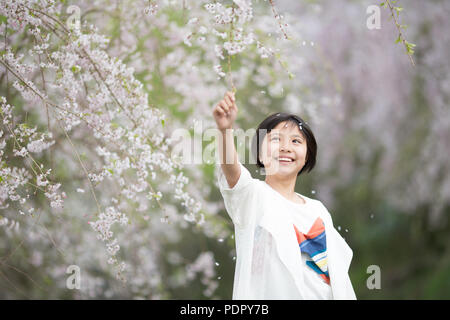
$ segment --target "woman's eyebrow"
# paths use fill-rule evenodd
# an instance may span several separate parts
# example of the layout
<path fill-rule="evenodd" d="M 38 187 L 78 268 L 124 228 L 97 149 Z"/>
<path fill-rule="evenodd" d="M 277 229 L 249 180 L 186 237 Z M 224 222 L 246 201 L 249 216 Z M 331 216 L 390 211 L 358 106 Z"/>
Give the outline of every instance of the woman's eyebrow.
<path fill-rule="evenodd" d="M 302 139 L 303 139 L 305 138 L 300 135 L 296 134 L 290 136 L 293 137 L 298 137 Z M 279 132 L 270 132 L 269 135 L 278 135 L 281 133 Z M 283 133 L 280 134 L 284 135 Z"/>

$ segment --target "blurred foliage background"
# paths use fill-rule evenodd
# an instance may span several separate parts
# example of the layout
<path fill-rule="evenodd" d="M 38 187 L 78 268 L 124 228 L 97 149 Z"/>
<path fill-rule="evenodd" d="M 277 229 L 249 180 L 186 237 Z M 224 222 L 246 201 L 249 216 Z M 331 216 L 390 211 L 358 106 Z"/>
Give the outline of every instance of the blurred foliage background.
<path fill-rule="evenodd" d="M 243 25 L 264 40 L 265 46 L 281 50 L 268 58 L 263 58 L 254 43 L 242 52 L 219 59 L 214 45 L 222 45 L 221 36 L 212 37 L 211 28 L 226 32 L 229 26 L 216 26 L 204 6 L 208 1 L 61 1 L 61 22 L 67 19 L 67 7 L 74 4 L 80 8 L 82 22 L 94 23 L 101 33 L 110 39 L 106 52 L 134 69 L 134 77 L 141 82 L 150 103 L 167 115 L 164 131 L 168 137 L 176 128 L 187 128 L 193 135 L 195 122 L 200 121 L 204 128 L 213 127 L 212 108 L 230 88 L 233 79 L 239 111 L 236 127 L 244 129 L 255 128 L 270 113 L 282 111 L 294 112 L 309 122 L 316 136 L 318 144 L 317 167 L 298 179 L 295 191 L 323 202 L 332 215 L 335 226 L 353 250 L 350 276 L 358 299 L 448 299 L 450 295 L 450 169 L 448 155 L 450 148 L 450 70 L 449 1 L 398 1 L 405 8 L 397 18 L 409 26 L 403 31 L 409 42 L 416 44 L 413 67 L 401 43 L 395 43 L 399 33 L 387 9 L 381 8 L 380 29 L 369 29 L 366 24 L 369 15 L 365 9 L 374 1 L 317 0 L 275 1 L 276 10 L 289 26 L 285 29 L 296 41 L 285 41 L 269 1 L 253 1 L 253 20 Z M 119 284 L 105 262 L 108 257 L 81 215 L 96 205 L 89 199 L 81 199 L 74 190 L 84 178 L 75 174 L 73 155 L 56 149 L 65 137 L 59 133 L 53 156 L 49 152 L 42 156 L 42 161 L 54 168 L 53 174 L 66 190 L 67 197 L 64 213 L 53 215 L 50 210 L 32 230 L 33 223 L 10 210 L 1 210 L 0 215 L 20 221 L 22 230 L 16 233 L 10 222 L 0 227 L 0 299 L 85 299 L 89 298 L 110 299 L 231 299 L 234 274 L 235 245 L 232 224 L 225 210 L 217 184 L 217 167 L 212 163 L 186 165 L 185 171 L 190 180 L 188 191 L 203 203 L 206 225 L 177 222 L 170 226 L 159 225 L 158 206 L 153 206 L 145 212 L 129 211 L 132 227 L 118 233 L 122 259 L 132 266 L 128 284 Z M 2 67 L 1 94 L 14 104 L 19 115 L 27 114 L 28 121 L 46 128 L 46 120 L 41 120 L 11 86 L 12 76 Z M 71 264 L 81 265 L 82 290 L 67 290 L 65 269 Z M 24 32 L 10 35 L 10 44 L 19 52 L 25 53 L 31 41 Z M 379 265 L 381 272 L 381 289 L 367 289 L 370 265 Z M 73 132 L 72 137 L 81 149 L 86 142 L 87 155 L 91 147 L 86 136 Z M 148 16 L 148 5 L 158 3 L 158 13 Z M 255 166 L 246 164 L 253 176 L 262 179 Z M 208 28 L 207 38 L 202 40 L 201 24 Z M 218 78 L 217 64 L 221 65 L 226 76 Z M 184 208 L 175 204 L 173 211 L 182 215 Z M 157 190 L 170 191 L 161 180 Z M 191 31 L 193 45 L 186 44 L 186 37 Z M 35 199 L 37 205 L 43 205 L 45 198 Z M 192 23 L 194 17 L 200 18 L 200 23 Z M 233 1 L 220 1 L 225 5 L 231 5 Z"/>

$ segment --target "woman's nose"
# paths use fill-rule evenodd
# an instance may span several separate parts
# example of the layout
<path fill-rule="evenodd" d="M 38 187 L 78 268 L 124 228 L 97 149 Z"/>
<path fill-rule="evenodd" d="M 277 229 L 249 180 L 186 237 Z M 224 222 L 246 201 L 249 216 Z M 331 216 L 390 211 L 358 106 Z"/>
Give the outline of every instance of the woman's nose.
<path fill-rule="evenodd" d="M 282 151 L 286 152 L 291 151 L 288 145 L 287 147 L 285 144 L 281 144 L 280 147 L 280 151 Z"/>

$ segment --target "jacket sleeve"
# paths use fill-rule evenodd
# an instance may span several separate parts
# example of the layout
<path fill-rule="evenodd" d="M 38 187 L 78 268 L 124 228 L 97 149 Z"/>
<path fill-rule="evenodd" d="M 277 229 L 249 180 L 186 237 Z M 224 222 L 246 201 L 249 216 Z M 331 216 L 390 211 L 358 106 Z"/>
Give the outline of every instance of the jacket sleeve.
<path fill-rule="evenodd" d="M 230 188 L 220 165 L 218 165 L 218 183 L 220 191 L 224 200 L 224 204 L 228 214 L 236 226 L 243 227 L 247 224 L 249 216 L 252 213 L 248 210 L 250 198 L 251 197 L 254 184 L 254 180 L 247 168 L 246 168 L 239 162 L 241 170 L 240 176 L 236 184 L 231 188 Z"/>

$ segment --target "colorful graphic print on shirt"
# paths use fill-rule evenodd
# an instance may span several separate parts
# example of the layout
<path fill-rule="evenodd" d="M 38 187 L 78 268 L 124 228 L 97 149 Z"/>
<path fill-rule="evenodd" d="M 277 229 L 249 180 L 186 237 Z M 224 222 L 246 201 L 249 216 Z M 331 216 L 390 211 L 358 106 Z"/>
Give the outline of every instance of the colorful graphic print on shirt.
<path fill-rule="evenodd" d="M 315 221 L 307 234 L 305 234 L 299 231 L 294 224 L 295 234 L 296 232 L 297 240 L 299 245 L 300 251 L 306 253 L 312 259 L 306 261 L 306 264 L 321 276 L 324 281 L 328 284 L 330 284 L 330 279 L 328 271 L 327 255 L 326 240 L 325 227 L 322 220 L 319 216 Z"/>

